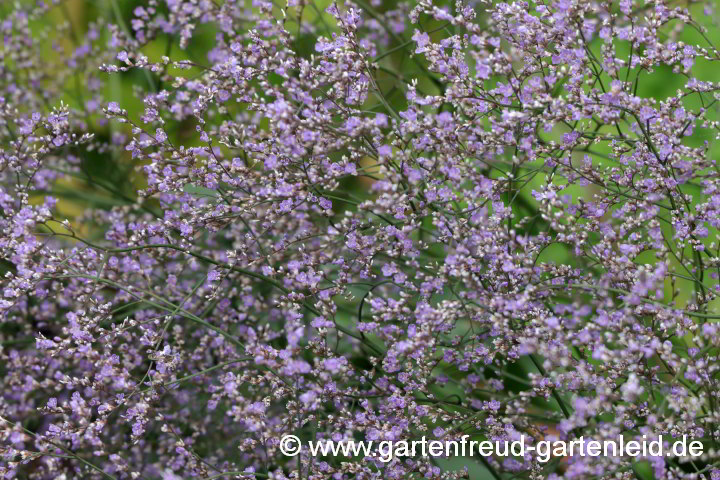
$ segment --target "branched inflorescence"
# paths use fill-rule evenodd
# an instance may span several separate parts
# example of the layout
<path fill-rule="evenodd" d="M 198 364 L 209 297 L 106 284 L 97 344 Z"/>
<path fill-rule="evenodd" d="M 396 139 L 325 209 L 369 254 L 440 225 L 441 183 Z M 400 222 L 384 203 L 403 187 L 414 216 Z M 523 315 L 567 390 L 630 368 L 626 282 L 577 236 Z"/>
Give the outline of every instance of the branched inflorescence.
<path fill-rule="evenodd" d="M 149 0 L 126 12 L 122 1 L 44 1 L 0 4 L 3 64 L 0 68 L 0 478 L 8 479 L 273 479 L 527 478 L 715 479 L 720 430 L 720 287 L 720 170 L 717 165 L 718 59 L 712 7 L 689 1 L 600 0 L 409 2 L 367 0 L 354 2 L 197 0 Z M 286 433 L 308 440 L 492 439 L 525 441 L 686 436 L 703 443 L 705 455 L 696 459 L 558 456 L 543 464 L 533 457 L 403 458 L 283 456 L 277 447 Z M 70 8 L 80 3 L 93 20 L 83 27 Z"/>

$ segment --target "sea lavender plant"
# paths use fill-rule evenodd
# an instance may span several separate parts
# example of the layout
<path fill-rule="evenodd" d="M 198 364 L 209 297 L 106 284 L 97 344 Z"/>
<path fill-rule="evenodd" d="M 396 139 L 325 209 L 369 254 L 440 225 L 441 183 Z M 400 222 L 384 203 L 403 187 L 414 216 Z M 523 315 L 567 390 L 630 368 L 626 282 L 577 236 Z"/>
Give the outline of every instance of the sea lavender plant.
<path fill-rule="evenodd" d="M 124 1 L 46 1 L 1 4 L 0 129 L 0 476 L 5 479 L 456 479 L 718 479 L 720 306 L 720 170 L 717 165 L 718 37 L 712 3 L 647 0 L 457 1 L 321 1 L 147 0 L 126 11 Z M 687 436 L 704 444 L 700 458 L 556 456 L 544 464 L 534 457 L 410 458 L 381 462 L 376 456 L 284 456 L 277 446 L 285 433 L 309 440 L 479 439 L 537 441 Z M 93 21 L 84 26 L 71 11 L 81 4 Z"/>

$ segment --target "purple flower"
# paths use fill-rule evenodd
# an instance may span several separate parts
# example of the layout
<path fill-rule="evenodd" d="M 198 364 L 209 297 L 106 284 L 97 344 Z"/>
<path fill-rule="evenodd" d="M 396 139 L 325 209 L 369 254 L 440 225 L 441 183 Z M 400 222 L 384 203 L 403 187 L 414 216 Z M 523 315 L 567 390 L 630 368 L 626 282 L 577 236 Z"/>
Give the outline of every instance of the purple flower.
<path fill-rule="evenodd" d="M 328 442 L 417 440 L 422 435 L 441 443 L 465 436 L 503 442 L 519 441 L 641 438 L 672 430 L 711 447 L 720 337 L 717 315 L 719 284 L 720 177 L 716 166 L 717 139 L 706 132 L 717 125 L 716 82 L 706 80 L 695 59 L 712 68 L 718 59 L 696 33 L 712 26 L 711 15 L 666 2 L 500 1 L 450 4 L 415 0 L 327 3 L 325 13 L 302 9 L 308 2 L 233 1 L 155 0 L 132 8 L 124 25 L 93 8 L 69 29 L 44 2 L 6 2 L 0 27 L 5 55 L 0 102 L 0 346 L 2 415 L 7 421 L 0 477 L 75 478 L 191 478 L 244 472 L 244 477 L 279 476 L 305 464 L 323 478 L 466 478 L 470 470 L 410 454 L 385 462 L 373 452 L 313 456 L 308 440 Z M 632 470 L 636 458 L 620 457 L 568 458 L 555 474 L 530 457 L 497 454 L 487 460 L 499 478 L 588 478 Z M 280 449 L 283 435 L 298 435 L 303 445 L 303 460 L 288 460 Z M 658 479 L 681 471 L 653 452 L 645 458 Z M 60 458 L 19 426 L 79 455 Z M 720 480 L 712 466 L 699 474 Z"/>

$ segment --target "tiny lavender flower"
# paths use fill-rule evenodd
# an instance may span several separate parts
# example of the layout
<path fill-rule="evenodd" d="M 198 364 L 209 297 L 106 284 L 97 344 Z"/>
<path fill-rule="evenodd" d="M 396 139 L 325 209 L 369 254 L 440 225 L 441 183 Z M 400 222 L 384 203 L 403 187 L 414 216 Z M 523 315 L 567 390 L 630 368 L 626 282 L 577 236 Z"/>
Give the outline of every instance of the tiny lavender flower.
<path fill-rule="evenodd" d="M 711 3 L 650 1 L 344 1 L 323 9 L 313 1 L 148 0 L 125 12 L 117 0 L 82 27 L 62 1 L 3 3 L 0 91 L 0 476 L 4 479 L 132 479 L 249 478 L 300 479 L 619 478 L 720 479 L 719 460 L 710 453 L 690 463 L 671 457 L 522 458 L 480 457 L 444 461 L 418 456 L 385 462 L 359 457 L 284 457 L 278 447 L 284 433 L 310 440 L 391 440 L 485 438 L 500 441 L 557 439 L 638 440 L 659 435 L 702 441 L 705 452 L 717 452 L 720 440 L 719 380 L 720 170 L 717 164 L 719 83 L 710 80 L 720 61 Z"/>

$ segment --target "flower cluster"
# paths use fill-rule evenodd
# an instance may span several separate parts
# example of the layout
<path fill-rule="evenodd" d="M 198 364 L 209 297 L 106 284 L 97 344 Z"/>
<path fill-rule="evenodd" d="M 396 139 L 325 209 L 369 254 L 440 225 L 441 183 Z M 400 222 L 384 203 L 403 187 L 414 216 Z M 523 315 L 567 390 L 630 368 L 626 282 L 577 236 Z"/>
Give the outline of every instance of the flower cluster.
<path fill-rule="evenodd" d="M 720 210 L 718 37 L 712 4 L 653 0 L 441 1 L 344 0 L 341 4 L 309 0 L 149 0 L 142 2 L 48 0 L 0 4 L 0 377 L 0 479 L 460 479 L 720 479 L 720 430 Z M 561 457 L 407 458 L 283 456 L 278 443 L 286 433 L 308 440 L 411 440 L 420 438 L 549 441 L 639 439 L 658 435 L 702 441 L 706 453 L 700 458 Z M 83 24 L 70 8 L 80 3 L 90 21 Z"/>

